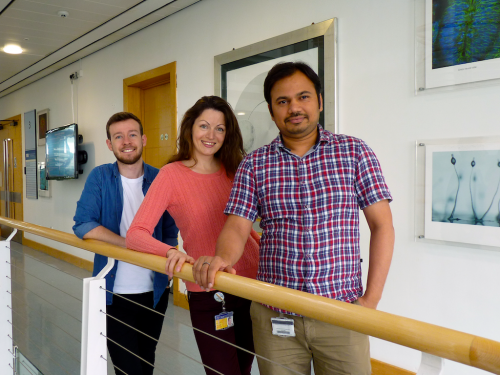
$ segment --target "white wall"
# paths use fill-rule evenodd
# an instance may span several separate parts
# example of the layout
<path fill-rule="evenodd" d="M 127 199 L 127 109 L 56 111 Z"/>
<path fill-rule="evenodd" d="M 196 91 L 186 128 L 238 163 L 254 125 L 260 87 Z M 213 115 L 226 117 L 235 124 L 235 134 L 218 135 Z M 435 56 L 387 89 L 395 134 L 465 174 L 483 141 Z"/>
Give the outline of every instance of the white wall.
<path fill-rule="evenodd" d="M 355 1 L 335 0 L 251 0 L 206 0 L 101 51 L 82 60 L 84 75 L 78 82 L 79 123 L 90 157 L 83 178 L 75 181 L 53 182 L 52 199 L 24 200 L 24 217 L 26 221 L 70 232 L 74 210 L 88 172 L 93 166 L 114 160 L 105 146 L 105 122 L 111 114 L 122 109 L 122 79 L 176 60 L 178 65 L 178 118 L 201 96 L 213 93 L 213 56 L 333 17 L 339 18 L 340 116 L 340 132 L 363 138 L 371 145 L 379 157 L 394 198 L 392 206 L 397 237 L 394 258 L 383 299 L 378 307 L 382 310 L 490 338 L 500 341 L 500 296 L 497 289 L 500 284 L 500 252 L 414 242 L 414 140 L 421 139 L 499 135 L 497 120 L 500 116 L 500 86 L 494 85 L 455 91 L 441 91 L 431 95 L 414 96 L 414 0 Z M 50 121 L 53 127 L 71 122 L 69 73 L 79 68 L 74 64 L 0 100 L 0 115 L 4 118 L 35 109 L 51 108 Z M 416 372 L 420 357 L 418 352 L 378 340 L 372 340 L 372 357 Z M 479 374 L 484 372 L 449 362 L 445 374 Z M 88 259 L 91 254 L 41 239 L 36 240 Z M 366 259 L 369 236 L 366 225 L 362 226 L 362 247 Z"/>

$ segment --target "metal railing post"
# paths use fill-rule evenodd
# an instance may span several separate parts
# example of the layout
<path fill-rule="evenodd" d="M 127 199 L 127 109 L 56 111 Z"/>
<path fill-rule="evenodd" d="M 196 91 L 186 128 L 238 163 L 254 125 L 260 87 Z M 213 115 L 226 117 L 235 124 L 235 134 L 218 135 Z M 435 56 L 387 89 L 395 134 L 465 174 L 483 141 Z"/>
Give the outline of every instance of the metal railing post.
<path fill-rule="evenodd" d="M 104 269 L 95 277 L 87 278 L 83 279 L 82 333 L 81 348 L 81 368 L 80 375 L 107 375 L 107 343 L 106 338 L 107 334 L 106 327 L 106 315 L 101 312 L 106 312 L 106 294 L 105 290 L 106 286 L 104 277 L 114 265 L 114 260 L 109 258 L 108 263 Z"/>
<path fill-rule="evenodd" d="M 14 353 L 13 346 L 12 305 L 11 260 L 10 241 L 17 232 L 17 229 L 14 229 L 8 238 L 4 241 L 0 241 L 0 326 L 0 373 L 5 374 L 13 373 L 15 367 L 13 353 Z"/>

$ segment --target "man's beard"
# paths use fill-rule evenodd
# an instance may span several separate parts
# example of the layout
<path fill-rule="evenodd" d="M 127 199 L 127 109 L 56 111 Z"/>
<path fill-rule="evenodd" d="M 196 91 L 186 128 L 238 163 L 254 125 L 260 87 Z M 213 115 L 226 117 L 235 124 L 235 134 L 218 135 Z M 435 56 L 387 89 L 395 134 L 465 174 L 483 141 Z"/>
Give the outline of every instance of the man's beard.
<path fill-rule="evenodd" d="M 130 165 L 134 164 L 141 159 L 142 155 L 142 147 L 137 154 L 133 159 L 126 159 L 121 157 L 120 154 L 113 150 L 113 152 L 117 160 L 123 164 Z"/>
<path fill-rule="evenodd" d="M 309 117 L 308 115 L 304 113 L 296 112 L 285 118 L 285 124 L 289 123 L 291 119 L 295 118 L 296 117 L 302 117 L 304 118 L 301 124 L 291 124 L 291 127 L 286 130 L 291 134 L 300 134 L 306 131 L 309 126 L 304 127 L 303 129 L 304 122 L 309 121 Z M 294 125 L 298 125 L 299 126 L 294 126 Z"/>

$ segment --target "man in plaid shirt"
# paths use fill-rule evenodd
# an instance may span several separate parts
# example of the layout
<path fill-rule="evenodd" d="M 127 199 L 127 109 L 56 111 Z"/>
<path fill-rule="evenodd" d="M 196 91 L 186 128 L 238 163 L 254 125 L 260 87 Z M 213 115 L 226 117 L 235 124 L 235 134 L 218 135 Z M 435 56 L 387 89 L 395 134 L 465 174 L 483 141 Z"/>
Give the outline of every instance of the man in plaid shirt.
<path fill-rule="evenodd" d="M 260 148 L 247 156 L 239 167 L 225 212 L 229 217 L 219 238 L 215 257 L 200 257 L 193 268 L 194 277 L 202 287 L 212 288 L 216 271 L 223 270 L 234 273 L 232 267 L 240 257 L 254 221 L 260 215 L 263 233 L 260 245 L 258 280 L 376 309 L 380 300 L 392 257 L 394 241 L 394 233 L 389 202 L 392 198 L 386 185 L 376 155 L 363 141 L 349 136 L 332 134 L 318 125 L 322 104 L 321 83 L 315 72 L 306 63 L 278 63 L 268 74 L 264 84 L 264 93 L 272 117 L 281 134 L 270 144 Z M 290 374 L 290 369 L 309 375 L 312 359 L 316 374 L 371 374 L 368 336 L 255 302 L 251 309 L 256 353 L 286 366 L 286 368 L 258 358 L 260 374 Z M 359 242 L 359 212 L 361 208 L 371 231 L 369 272 L 366 290 L 363 295 Z M 283 337 L 272 334 L 271 318 L 287 317 L 288 325 L 294 325 L 295 336 Z"/>

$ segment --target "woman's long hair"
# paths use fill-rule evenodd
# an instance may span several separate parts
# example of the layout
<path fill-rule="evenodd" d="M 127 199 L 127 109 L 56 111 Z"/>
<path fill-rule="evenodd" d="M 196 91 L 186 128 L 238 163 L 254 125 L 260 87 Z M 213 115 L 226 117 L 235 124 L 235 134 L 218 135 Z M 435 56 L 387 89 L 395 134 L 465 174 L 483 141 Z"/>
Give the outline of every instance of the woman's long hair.
<path fill-rule="evenodd" d="M 243 148 L 243 142 L 241 132 L 235 115 L 229 104 L 222 98 L 215 96 L 204 96 L 195 103 L 185 114 L 182 120 L 178 140 L 178 153 L 172 156 L 167 163 L 186 160 L 193 158 L 196 166 L 197 161 L 194 155 L 194 147 L 192 137 L 192 129 L 195 121 L 206 109 L 212 109 L 220 112 L 224 115 L 226 132 L 223 144 L 214 156 L 221 162 L 225 169 L 228 177 L 233 177 L 239 165 L 246 153 Z"/>

